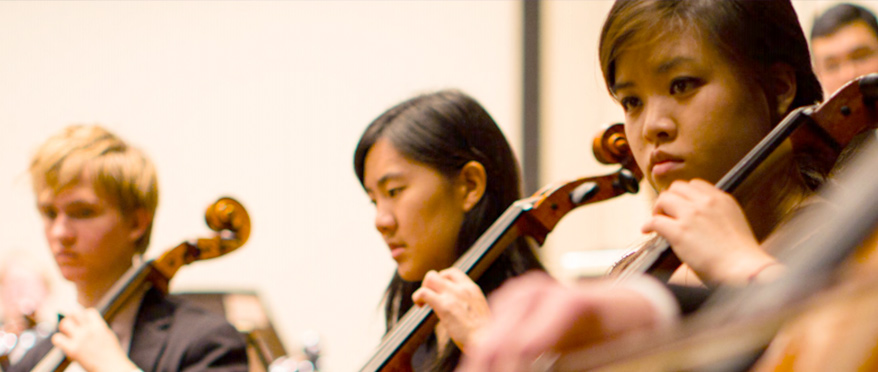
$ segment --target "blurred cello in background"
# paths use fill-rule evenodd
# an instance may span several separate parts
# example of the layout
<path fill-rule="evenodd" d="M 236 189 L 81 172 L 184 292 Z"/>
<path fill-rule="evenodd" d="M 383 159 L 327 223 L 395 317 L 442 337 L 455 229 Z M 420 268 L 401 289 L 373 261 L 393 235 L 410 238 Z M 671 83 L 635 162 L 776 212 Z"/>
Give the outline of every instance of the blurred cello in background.
<path fill-rule="evenodd" d="M 211 204 L 205 212 L 205 222 L 216 234 L 208 238 L 200 238 L 193 241 L 186 241 L 167 251 L 158 258 L 147 260 L 129 269 L 111 288 L 96 307 L 106 321 L 110 322 L 127 301 L 135 295 L 154 287 L 167 294 L 170 280 L 182 266 L 197 261 L 218 257 L 235 250 L 245 244 L 249 237 L 251 228 L 249 214 L 239 202 L 231 198 L 224 197 Z M 60 349 L 53 347 L 31 371 L 63 371 L 71 362 Z"/>

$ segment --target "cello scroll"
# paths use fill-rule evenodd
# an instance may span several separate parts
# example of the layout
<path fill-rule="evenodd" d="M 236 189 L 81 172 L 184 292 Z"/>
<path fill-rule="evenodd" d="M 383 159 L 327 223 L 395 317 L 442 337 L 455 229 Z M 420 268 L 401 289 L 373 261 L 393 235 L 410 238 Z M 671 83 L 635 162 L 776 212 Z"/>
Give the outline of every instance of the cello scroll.
<path fill-rule="evenodd" d="M 208 207 L 205 213 L 205 221 L 212 230 L 218 232 L 211 238 L 200 238 L 193 242 L 184 242 L 163 254 L 160 258 L 154 261 L 153 265 L 160 278 L 154 278 L 153 282 L 167 294 L 167 283 L 182 266 L 195 261 L 216 258 L 232 251 L 244 245 L 249 238 L 251 225 L 249 215 L 245 208 L 237 200 L 227 197 L 222 197 Z"/>
<path fill-rule="evenodd" d="M 213 230 L 220 233 L 215 237 L 208 239 L 198 239 L 198 245 L 205 259 L 219 256 L 236 249 L 244 244 L 249 239 L 250 231 L 250 218 L 248 213 L 244 207 L 236 200 L 228 197 L 223 197 L 218 200 L 209 207 L 205 213 L 205 220 L 208 226 Z M 215 243 L 206 243 L 210 241 Z"/>

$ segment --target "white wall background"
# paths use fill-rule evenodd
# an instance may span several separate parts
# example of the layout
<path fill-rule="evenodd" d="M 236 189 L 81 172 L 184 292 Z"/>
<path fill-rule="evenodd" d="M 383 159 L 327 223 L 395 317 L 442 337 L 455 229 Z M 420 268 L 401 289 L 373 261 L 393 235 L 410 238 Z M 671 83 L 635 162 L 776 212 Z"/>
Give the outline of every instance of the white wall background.
<path fill-rule="evenodd" d="M 44 138 L 71 123 L 101 123 L 151 155 L 160 171 L 161 198 L 149 256 L 156 256 L 186 239 L 209 233 L 203 221 L 204 208 L 219 196 L 232 195 L 245 204 L 253 219 L 251 242 L 231 255 L 182 269 L 173 282 L 174 290 L 258 289 L 288 347 L 293 347 L 304 330 L 317 330 L 323 337 L 326 371 L 350 371 L 362 364 L 384 331 L 378 303 L 395 266 L 378 234 L 372 227 L 373 208 L 357 182 L 352 166 L 353 148 L 368 123 L 387 108 L 415 94 L 455 86 L 480 99 L 518 149 L 520 141 L 521 3 L 508 1 L 424 2 L 376 1 L 289 2 L 0 2 L 0 190 L 5 213 L 0 214 L 1 252 L 18 249 L 31 250 L 50 263 L 26 172 L 29 157 Z M 62 304 L 71 301 L 70 288 L 62 286 Z"/>
<path fill-rule="evenodd" d="M 174 280 L 174 290 L 259 290 L 289 349 L 294 347 L 303 331 L 315 330 L 322 334 L 326 371 L 347 371 L 357 369 L 377 343 L 383 328 L 378 303 L 394 265 L 372 223 L 373 212 L 352 171 L 352 152 L 364 127 L 386 108 L 417 93 L 455 86 L 475 96 L 493 114 L 516 150 L 521 148 L 521 3 L 517 1 L 298 1 L 294 2 L 0 2 L 0 190 L 5 213 L 0 214 L 0 254 L 27 249 L 51 266 L 26 173 L 27 162 L 35 147 L 50 134 L 71 123 L 101 123 L 149 153 L 158 165 L 162 195 L 149 256 L 156 256 L 185 239 L 209 233 L 201 219 L 205 206 L 221 195 L 234 195 L 246 205 L 253 219 L 253 234 L 248 245 L 225 257 L 184 268 Z M 591 137 L 606 123 L 622 120 L 621 110 L 607 96 L 597 64 L 597 39 L 611 1 L 545 1 L 542 13 L 542 93 L 541 184 L 610 172 L 615 168 L 598 165 L 591 154 Z M 542 251 L 549 267 L 561 278 L 594 271 L 576 262 L 577 252 L 622 248 L 635 240 L 649 201 L 648 192 L 577 210 L 563 220 Z M 829 1 L 796 1 L 806 31 L 814 17 Z M 70 287 L 58 286 L 61 307 L 72 300 Z"/>

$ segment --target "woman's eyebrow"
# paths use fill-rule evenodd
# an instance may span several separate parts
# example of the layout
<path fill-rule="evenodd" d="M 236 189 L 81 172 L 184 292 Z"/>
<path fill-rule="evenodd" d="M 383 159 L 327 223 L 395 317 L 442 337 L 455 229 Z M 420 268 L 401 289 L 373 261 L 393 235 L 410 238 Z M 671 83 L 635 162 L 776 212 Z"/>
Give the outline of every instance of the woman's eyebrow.
<path fill-rule="evenodd" d="M 695 58 L 684 56 L 679 56 L 673 58 L 658 65 L 653 71 L 656 74 L 664 74 L 683 64 L 695 62 Z M 634 82 L 622 81 L 611 86 L 610 90 L 614 95 L 619 90 L 635 86 Z"/>

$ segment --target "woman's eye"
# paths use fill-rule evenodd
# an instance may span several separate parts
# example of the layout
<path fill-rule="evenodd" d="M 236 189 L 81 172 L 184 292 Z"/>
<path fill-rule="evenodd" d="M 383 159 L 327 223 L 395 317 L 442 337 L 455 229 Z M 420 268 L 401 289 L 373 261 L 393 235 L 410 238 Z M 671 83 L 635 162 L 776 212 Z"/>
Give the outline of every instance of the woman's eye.
<path fill-rule="evenodd" d="M 403 187 L 395 187 L 394 188 L 390 188 L 387 192 L 388 196 L 393 197 L 398 196 L 399 194 L 403 189 Z"/>
<path fill-rule="evenodd" d="M 640 107 L 642 103 L 639 98 L 631 96 L 621 98 L 620 103 L 624 111 L 628 112 L 629 111 L 636 109 Z"/>
<path fill-rule="evenodd" d="M 695 88 L 699 87 L 701 85 L 701 81 L 699 79 L 688 77 L 681 78 L 677 78 L 672 81 L 670 88 L 670 92 L 672 95 L 683 94 L 688 92 Z"/>

